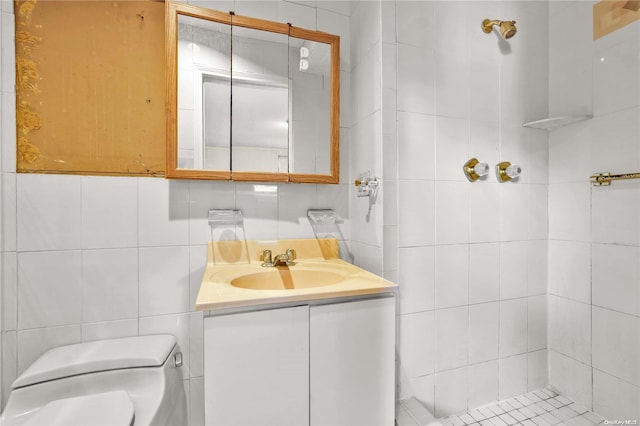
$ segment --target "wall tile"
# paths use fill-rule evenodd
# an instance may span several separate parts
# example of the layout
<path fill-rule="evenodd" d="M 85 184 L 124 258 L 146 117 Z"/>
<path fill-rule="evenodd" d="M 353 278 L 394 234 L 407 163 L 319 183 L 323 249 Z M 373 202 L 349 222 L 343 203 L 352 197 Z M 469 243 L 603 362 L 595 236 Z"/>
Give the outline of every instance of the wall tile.
<path fill-rule="evenodd" d="M 86 323 L 133 318 L 138 318 L 138 249 L 127 249 L 85 250 L 82 255 L 82 322 Z"/>
<path fill-rule="evenodd" d="M 189 380 L 190 388 L 190 405 L 189 409 L 190 419 L 190 426 L 204 426 L 205 423 L 204 418 L 204 377 L 200 377 Z"/>
<path fill-rule="evenodd" d="M 197 297 L 204 275 L 207 264 L 207 247 L 202 245 L 203 246 L 189 246 L 189 308 L 193 310 Z"/>
<path fill-rule="evenodd" d="M 490 243 L 488 244 L 471 244 L 469 247 L 469 303 L 479 303 L 499 300 L 500 270 L 500 243 Z"/>
<path fill-rule="evenodd" d="M 83 323 L 81 329 L 83 343 L 84 342 L 108 339 L 137 336 L 138 334 L 138 320 L 136 317 L 135 319 L 131 319 L 89 323 Z"/>
<path fill-rule="evenodd" d="M 528 297 L 528 351 L 534 351 L 547 348 L 547 328 L 548 324 L 547 317 L 547 295 Z"/>
<path fill-rule="evenodd" d="M 590 164 L 592 172 L 607 171 L 619 170 L 623 172 L 637 170 L 640 166 L 640 146 L 637 142 L 640 137 L 640 126 L 636 125 L 640 117 L 640 108 L 635 107 L 603 116 L 594 117 L 590 124 L 591 133 L 588 139 L 590 150 Z M 637 185 L 628 188 L 637 190 Z M 640 103 L 640 97 L 637 102 Z M 607 143 L 603 143 L 606 139 Z"/>
<path fill-rule="evenodd" d="M 56 347 L 73 344 L 81 342 L 81 334 L 80 325 L 72 325 L 68 326 L 37 328 L 17 332 L 18 364 L 17 374 L 20 375 L 28 367 L 40 356 L 48 350 Z"/>
<path fill-rule="evenodd" d="M 527 391 L 531 391 L 541 389 L 547 387 L 549 384 L 548 350 L 541 350 L 534 352 L 528 352 L 528 384 Z"/>
<path fill-rule="evenodd" d="M 608 419 L 635 419 L 640 418 L 640 388 L 637 387 L 596 369 L 593 369 L 593 407 L 594 411 Z"/>
<path fill-rule="evenodd" d="M 636 35 L 613 45 L 607 45 L 603 43 L 597 43 L 593 52 L 593 102 L 595 115 L 601 115 L 638 105 L 640 88 L 637 76 L 640 72 L 640 63 L 637 52 L 639 48 L 640 39 Z"/>
<path fill-rule="evenodd" d="M 399 247 L 407 247 L 423 245 L 432 245 L 435 241 L 435 187 L 434 182 L 414 181 L 400 181 L 399 186 L 399 222 L 401 225 L 399 229 Z"/>
<path fill-rule="evenodd" d="M 525 242 L 504 242 L 500 244 L 500 300 L 509 299 L 519 297 L 523 297 L 527 295 L 527 280 L 528 244 Z"/>
<path fill-rule="evenodd" d="M 314 233 L 307 216 L 307 210 L 311 208 L 317 208 L 317 194 L 315 185 L 292 185 L 280 185 L 278 189 L 278 239 L 314 238 Z"/>
<path fill-rule="evenodd" d="M 562 393 L 570 399 L 579 404 L 591 409 L 592 405 L 592 375 L 590 366 L 582 363 L 553 350 L 549 350 L 549 382 L 554 386 Z"/>
<path fill-rule="evenodd" d="M 192 378 L 194 377 L 203 376 L 204 372 L 204 359 L 203 312 L 193 312 L 189 314 L 189 337 L 190 359 L 190 374 Z"/>
<path fill-rule="evenodd" d="M 18 254 L 18 326 L 20 330 L 39 327 L 48 327 L 75 324 L 81 323 L 81 256 L 80 251 L 52 251 L 50 252 L 27 252 Z"/>
<path fill-rule="evenodd" d="M 500 117 L 499 102 L 491 101 L 499 91 L 500 80 L 499 67 L 499 62 L 489 61 L 485 57 L 478 60 L 471 60 L 469 64 L 469 117 L 474 121 L 497 123 Z M 479 37 L 475 34 L 468 40 L 473 44 L 479 44 L 481 39 L 483 43 L 490 42 L 495 42 L 489 38 Z M 472 24 L 480 26 L 477 22 L 481 22 L 486 18 L 482 18 Z M 492 49 L 483 45 L 485 52 Z M 498 143 L 500 141 L 496 138 L 494 142 Z"/>
<path fill-rule="evenodd" d="M 434 315 L 433 311 L 413 314 L 403 314 L 398 317 L 399 325 L 399 374 L 410 379 L 434 373 L 434 338 L 435 334 Z"/>
<path fill-rule="evenodd" d="M 436 82 L 436 112 L 438 116 L 465 118 L 469 117 L 469 84 L 470 76 L 468 58 L 459 55 L 457 51 L 448 51 L 445 53 L 440 52 L 436 54 L 435 64 Z M 436 38 L 437 43 L 440 38 Z"/>
<path fill-rule="evenodd" d="M 403 112 L 399 111 L 397 114 L 398 126 L 398 173 L 400 179 L 435 179 L 435 116 L 409 112 Z"/>
<path fill-rule="evenodd" d="M 588 243 L 564 241 L 555 241 L 551 240 L 549 244 L 549 293 L 561 296 L 585 303 L 590 303 L 591 299 L 591 272 L 590 268 L 591 258 L 591 249 Z"/>
<path fill-rule="evenodd" d="M 435 46 L 435 30 L 436 26 L 435 3 L 431 2 L 422 2 L 396 1 L 397 27 L 397 41 L 399 43 L 422 47 L 429 50 L 433 50 Z"/>
<path fill-rule="evenodd" d="M 186 312 L 190 311 L 189 302 L 189 247 L 158 247 L 156 248 L 139 248 L 139 313 L 141 317 L 147 316 Z"/>
<path fill-rule="evenodd" d="M 546 239 L 548 235 L 548 189 L 547 185 L 535 185 L 529 185 L 528 219 L 529 239 Z"/>
<path fill-rule="evenodd" d="M 501 358 L 499 361 L 499 399 L 501 400 L 526 393 L 527 389 L 527 354 L 523 354 L 506 358 Z"/>
<path fill-rule="evenodd" d="M 499 184 L 487 182 L 469 187 L 469 208 L 468 213 L 469 219 L 469 239 L 471 243 L 480 242 L 491 242 L 500 240 L 500 214 L 502 198 L 501 199 Z"/>
<path fill-rule="evenodd" d="M 507 357 L 527 352 L 527 298 L 502 301 L 500 303 L 500 324 L 499 353 L 501 358 Z"/>
<path fill-rule="evenodd" d="M 494 401 L 498 400 L 498 387 L 499 383 L 498 364 L 498 360 L 468 366 L 468 379 L 469 383 L 468 394 L 468 406 L 470 409 L 484 405 Z"/>
<path fill-rule="evenodd" d="M 590 200 L 591 187 L 586 181 L 578 183 L 552 184 L 549 187 L 549 238 L 580 241 L 588 241 L 590 237 L 590 226 L 589 222 Z"/>
<path fill-rule="evenodd" d="M 0 311 L 2 314 L 2 327 L 1 331 L 17 330 L 18 300 L 18 283 L 17 260 L 17 253 L 13 252 L 4 252 L 0 254 L 2 265 L 0 269 L 2 282 L 2 294 L 0 298 L 2 304 Z"/>
<path fill-rule="evenodd" d="M 18 174 L 17 179 L 17 242 L 18 251 L 45 250 L 79 249 L 81 245 L 81 228 L 77 225 L 81 223 L 81 176 L 33 174 Z"/>
<path fill-rule="evenodd" d="M 1 179 L 2 189 L 1 200 L 2 232 L 1 251 L 15 251 L 17 246 L 17 197 L 16 174 L 10 173 L 2 173 Z"/>
<path fill-rule="evenodd" d="M 493 360 L 498 358 L 498 352 L 500 320 L 500 311 L 498 302 L 469 305 L 469 363 L 472 364 Z M 472 407 L 477 406 L 481 404 L 468 404 Z M 463 337 L 457 336 L 461 339 Z"/>
<path fill-rule="evenodd" d="M 467 306 L 456 308 L 435 310 L 435 371 L 439 372 L 467 365 L 468 361 L 469 343 L 466 337 L 469 333 L 469 310 Z"/>
<path fill-rule="evenodd" d="M 235 12 L 239 15 L 250 16 L 256 18 L 264 19 L 273 21 L 277 21 L 277 6 L 278 2 L 269 0 L 265 1 L 246 0 L 244 1 L 239 1 L 235 2 Z"/>
<path fill-rule="evenodd" d="M 448 246 L 436 246 L 435 291 L 435 305 L 438 309 L 468 304 L 469 288 L 469 245 L 450 245 Z"/>
<path fill-rule="evenodd" d="M 2 333 L 2 347 L 0 348 L 2 356 L 2 365 L 0 366 L 2 370 L 2 374 L 0 374 L 2 381 L 2 405 L 5 407 L 11 391 L 11 385 L 17 377 L 18 356 L 17 349 L 17 333 L 13 331 L 11 332 Z"/>
<path fill-rule="evenodd" d="M 277 3 L 277 21 L 290 23 L 295 26 L 311 30 L 316 30 L 316 13 L 315 2 L 312 4 L 299 4 L 292 2 L 282 1 Z"/>
<path fill-rule="evenodd" d="M 548 269 L 548 242 L 546 239 L 539 241 L 529 241 L 528 262 L 528 295 L 535 295 L 547 293 Z"/>
<path fill-rule="evenodd" d="M 530 225 L 528 213 L 530 209 L 528 185 L 523 184 L 510 181 L 500 185 L 500 241 L 511 241 L 528 239 L 531 232 L 529 226 Z"/>
<path fill-rule="evenodd" d="M 585 143 L 589 144 L 593 137 L 593 130 L 594 124 L 593 120 L 588 120 L 573 124 L 570 126 L 561 127 L 549 133 L 549 183 L 562 183 L 582 181 L 593 173 L 591 162 L 591 150 L 586 147 Z"/>
<path fill-rule="evenodd" d="M 435 417 L 443 417 L 451 414 L 463 412 L 467 410 L 467 397 L 468 393 L 467 376 L 467 367 L 436 373 L 435 378 Z"/>
<path fill-rule="evenodd" d="M 432 245 L 431 247 L 421 247 L 399 248 L 399 269 L 400 289 L 399 293 L 400 305 L 400 312 L 405 313 L 409 313 L 430 310 L 434 309 L 435 249 Z"/>
<path fill-rule="evenodd" d="M 640 255 L 640 250 L 636 247 L 601 244 L 593 244 L 591 262 L 593 304 L 614 310 L 636 315 L 640 315 L 640 288 L 638 284 L 640 280 L 640 269 L 638 262 Z"/>
<path fill-rule="evenodd" d="M 585 363 L 591 363 L 591 306 L 555 296 L 549 296 L 549 348 Z"/>
<path fill-rule="evenodd" d="M 2 45 L 2 53 L 1 57 L 3 69 L 10 70 L 15 70 L 15 44 L 10 41 L 13 40 L 15 31 L 15 20 L 13 15 L 8 11 L 4 11 L 0 16 L 2 23 L 1 22 L 3 44 Z M 0 86 L 3 93 L 15 93 L 15 72 L 3 72 Z"/>
<path fill-rule="evenodd" d="M 468 161 L 469 149 L 469 127 L 466 119 L 443 117 L 438 116 L 436 119 L 436 176 L 441 180 L 451 180 L 463 182 L 467 182 L 466 178 L 461 171 L 461 167 Z"/>
<path fill-rule="evenodd" d="M 253 240 L 274 240 L 278 238 L 278 186 L 271 184 L 266 185 L 260 184 L 236 184 L 236 208 L 243 210 L 245 238 Z"/>
<path fill-rule="evenodd" d="M 593 188 L 592 193 L 591 216 L 592 241 L 603 243 L 634 244 L 640 244 L 640 222 L 634 211 L 640 210 L 640 183 L 632 181 L 619 183 L 614 187 L 607 187 Z M 611 220 L 611 211 L 615 212 L 615 220 Z"/>
<path fill-rule="evenodd" d="M 137 186 L 138 179 L 121 177 L 117 178 L 96 176 L 82 176 L 82 247 L 86 249 L 99 248 L 136 247 L 138 242 L 137 221 Z"/>
<path fill-rule="evenodd" d="M 638 386 L 640 382 L 640 339 L 640 318 L 634 316 L 599 308 L 594 306 L 592 311 L 593 333 L 593 343 L 592 347 L 593 367 Z"/>
<path fill-rule="evenodd" d="M 186 245 L 189 241 L 189 202 L 188 181 L 181 181 L 161 179 L 138 179 L 138 237 L 139 245 L 144 247 L 153 246 Z"/>
<path fill-rule="evenodd" d="M 436 193 L 436 244 L 461 244 L 469 242 L 469 218 L 468 214 L 469 206 L 469 186 L 467 182 L 454 182 L 438 181 L 435 183 Z"/>
<path fill-rule="evenodd" d="M 435 114 L 435 58 L 433 50 L 426 49 L 405 44 L 398 44 L 398 110 L 432 115 Z"/>

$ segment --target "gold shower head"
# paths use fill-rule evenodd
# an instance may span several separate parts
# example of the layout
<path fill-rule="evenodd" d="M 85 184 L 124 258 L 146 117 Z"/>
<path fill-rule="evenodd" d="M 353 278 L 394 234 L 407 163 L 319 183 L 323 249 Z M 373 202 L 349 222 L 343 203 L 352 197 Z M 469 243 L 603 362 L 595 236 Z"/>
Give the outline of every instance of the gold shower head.
<path fill-rule="evenodd" d="M 494 25 L 498 25 L 502 36 L 505 39 L 509 39 L 515 35 L 517 31 L 516 25 L 516 21 L 507 21 L 493 20 L 485 19 L 482 23 L 482 27 L 483 31 L 487 34 L 491 32 Z"/>

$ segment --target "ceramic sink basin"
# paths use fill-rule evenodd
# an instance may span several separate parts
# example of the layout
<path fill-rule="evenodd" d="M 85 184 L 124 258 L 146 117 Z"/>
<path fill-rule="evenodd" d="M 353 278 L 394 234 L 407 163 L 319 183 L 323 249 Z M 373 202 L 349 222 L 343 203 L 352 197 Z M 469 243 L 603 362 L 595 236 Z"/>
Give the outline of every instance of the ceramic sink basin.
<path fill-rule="evenodd" d="M 326 299 L 331 299 L 394 292 L 397 287 L 394 283 L 388 281 L 339 258 L 340 251 L 337 238 L 266 241 L 210 241 L 207 250 L 207 264 L 196 302 L 196 309 L 200 311 L 229 308 L 233 309 L 251 306 L 284 304 Z M 291 248 L 298 253 L 294 264 L 289 266 L 263 267 L 260 258 L 265 249 L 271 250 L 272 254 L 285 253 Z"/>
<path fill-rule="evenodd" d="M 294 266 L 292 267 L 277 267 L 269 268 L 263 271 L 240 276 L 231 280 L 230 284 L 235 287 L 257 290 L 293 290 L 319 287 L 337 284 L 344 279 L 344 275 L 336 272 L 318 269 L 298 269 Z"/>

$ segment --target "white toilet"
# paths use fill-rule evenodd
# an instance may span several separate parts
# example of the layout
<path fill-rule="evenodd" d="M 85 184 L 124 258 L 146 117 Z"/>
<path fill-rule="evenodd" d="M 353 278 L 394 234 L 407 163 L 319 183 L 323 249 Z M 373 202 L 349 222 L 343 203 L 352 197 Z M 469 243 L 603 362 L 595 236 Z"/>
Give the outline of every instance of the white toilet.
<path fill-rule="evenodd" d="M 148 425 L 187 426 L 186 398 L 181 368 L 182 357 L 173 335 L 149 335 L 143 336 L 97 341 L 54 348 L 41 356 L 12 383 L 12 391 L 4 411 L 0 417 L 0 424 L 4 426 L 22 425 L 27 426 L 79 425 L 86 426 L 134 426 Z"/>

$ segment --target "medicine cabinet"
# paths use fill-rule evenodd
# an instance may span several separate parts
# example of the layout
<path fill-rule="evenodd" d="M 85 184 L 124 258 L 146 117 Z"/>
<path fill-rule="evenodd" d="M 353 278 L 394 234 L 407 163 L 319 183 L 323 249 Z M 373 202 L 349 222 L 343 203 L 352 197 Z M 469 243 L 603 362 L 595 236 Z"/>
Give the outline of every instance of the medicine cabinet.
<path fill-rule="evenodd" d="M 339 36 L 295 27 L 290 24 L 257 19 L 170 1 L 166 5 L 167 109 L 167 178 L 286 182 L 339 183 Z"/>

